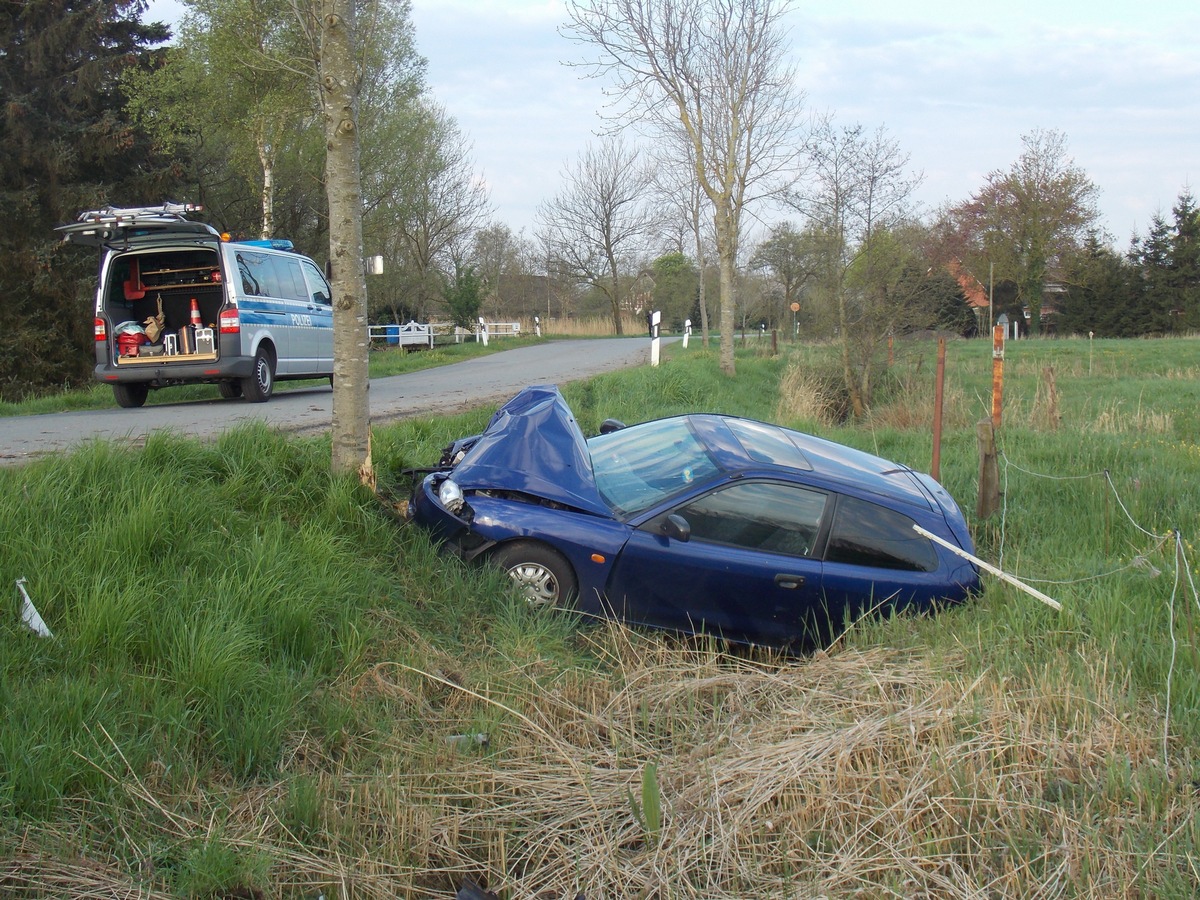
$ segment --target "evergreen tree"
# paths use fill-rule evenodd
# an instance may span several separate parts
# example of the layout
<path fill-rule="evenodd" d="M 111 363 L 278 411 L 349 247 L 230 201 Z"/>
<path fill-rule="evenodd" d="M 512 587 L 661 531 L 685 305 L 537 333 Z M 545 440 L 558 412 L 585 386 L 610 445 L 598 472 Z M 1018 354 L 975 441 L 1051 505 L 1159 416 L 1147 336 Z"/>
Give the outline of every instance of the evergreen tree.
<path fill-rule="evenodd" d="M 1135 239 L 1130 252 L 1131 261 L 1140 269 L 1136 303 L 1139 313 L 1139 321 L 1135 327 L 1134 334 L 1167 333 L 1175 329 L 1178 322 L 1179 300 L 1175 295 L 1171 282 L 1171 261 L 1173 238 L 1172 229 L 1161 214 L 1156 214 L 1152 219 L 1148 235 L 1143 239 Z"/>
<path fill-rule="evenodd" d="M 1173 210 L 1174 220 L 1174 230 L 1171 241 L 1168 282 L 1174 298 L 1174 304 L 1178 312 L 1178 327 L 1189 330 L 1200 328 L 1200 212 L 1190 191 L 1186 190 L 1180 194 Z"/>
<path fill-rule="evenodd" d="M 1066 272 L 1067 292 L 1061 299 L 1058 323 L 1059 334 L 1092 334 L 1105 337 L 1125 337 L 1143 334 L 1148 330 L 1147 319 L 1140 305 L 1141 297 L 1135 277 L 1135 269 L 1128 260 L 1115 253 L 1094 230 L 1086 240 L 1082 252 L 1072 257 L 1070 269 Z"/>
<path fill-rule="evenodd" d="M 93 332 L 90 293 L 94 290 L 95 256 L 59 243 L 52 228 L 73 220 L 81 210 L 106 204 L 127 205 L 161 202 L 172 182 L 170 170 L 157 166 L 145 139 L 127 123 L 119 79 L 126 68 L 153 66 L 158 55 L 152 48 L 170 36 L 166 26 L 141 24 L 142 0 L 26 0 L 0 4 L 0 94 L 5 98 L 0 124 L 0 216 L 5 224 L 0 235 L 0 345 L 0 398 L 17 399 L 47 388 L 86 380 L 92 365 Z"/>

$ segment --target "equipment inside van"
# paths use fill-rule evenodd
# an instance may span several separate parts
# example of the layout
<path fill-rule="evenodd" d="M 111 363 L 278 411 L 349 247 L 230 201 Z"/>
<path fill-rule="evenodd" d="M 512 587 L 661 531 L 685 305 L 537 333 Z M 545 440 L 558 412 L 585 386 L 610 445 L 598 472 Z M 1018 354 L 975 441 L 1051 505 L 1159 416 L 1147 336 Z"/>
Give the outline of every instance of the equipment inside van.
<path fill-rule="evenodd" d="M 295 252 L 290 241 L 274 239 L 233 241 L 207 224 L 186 218 L 202 208 L 187 204 L 165 204 L 158 207 L 108 208 L 82 213 L 77 222 L 57 228 L 67 242 L 101 249 L 95 304 L 95 378 L 112 385 L 117 402 L 121 407 L 141 407 L 152 389 L 195 383 L 215 383 L 224 398 L 263 402 L 270 398 L 276 380 L 329 378 L 333 376 L 333 326 L 331 290 L 319 267 L 309 258 Z"/>

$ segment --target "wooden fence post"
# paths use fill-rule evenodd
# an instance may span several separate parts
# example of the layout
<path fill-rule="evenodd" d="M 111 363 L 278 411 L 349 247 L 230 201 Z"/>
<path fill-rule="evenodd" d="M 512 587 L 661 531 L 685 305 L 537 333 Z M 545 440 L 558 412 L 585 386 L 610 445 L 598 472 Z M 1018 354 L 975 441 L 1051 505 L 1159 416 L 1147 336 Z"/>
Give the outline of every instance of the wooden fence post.
<path fill-rule="evenodd" d="M 982 521 L 994 514 L 999 508 L 1001 495 L 999 487 L 998 461 L 995 440 L 995 430 L 990 420 L 983 420 L 977 423 L 977 442 L 979 453 L 979 491 L 976 512 L 977 519 Z"/>

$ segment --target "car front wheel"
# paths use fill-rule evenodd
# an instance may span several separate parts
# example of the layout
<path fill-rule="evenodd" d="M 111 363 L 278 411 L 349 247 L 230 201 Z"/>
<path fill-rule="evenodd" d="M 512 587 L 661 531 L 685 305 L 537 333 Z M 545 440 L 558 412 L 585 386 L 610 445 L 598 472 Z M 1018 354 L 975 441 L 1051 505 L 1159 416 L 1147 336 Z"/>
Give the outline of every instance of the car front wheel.
<path fill-rule="evenodd" d="M 506 571 L 528 601 L 534 604 L 556 606 L 573 600 L 578 590 L 577 578 L 569 562 L 553 548 L 540 543 L 528 541 L 518 541 L 504 545 L 492 554 L 492 560 Z"/>

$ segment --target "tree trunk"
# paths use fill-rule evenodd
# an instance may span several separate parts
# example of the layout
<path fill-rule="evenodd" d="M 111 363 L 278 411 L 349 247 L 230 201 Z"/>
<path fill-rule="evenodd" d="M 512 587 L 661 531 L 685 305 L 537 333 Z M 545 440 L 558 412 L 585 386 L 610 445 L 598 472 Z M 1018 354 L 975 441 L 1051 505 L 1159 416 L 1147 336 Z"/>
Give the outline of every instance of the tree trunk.
<path fill-rule="evenodd" d="M 720 301 L 720 327 L 719 360 L 721 371 L 731 377 L 736 374 L 734 347 L 736 324 L 736 261 L 738 242 L 736 226 L 732 224 L 732 211 L 718 207 L 715 217 L 716 238 L 719 269 Z"/>
<path fill-rule="evenodd" d="M 325 174 L 330 218 L 330 255 L 334 309 L 334 370 L 332 420 L 332 469 L 335 475 L 356 472 L 363 483 L 375 487 L 370 445 L 367 302 L 363 255 L 361 192 L 357 120 L 359 84 L 355 61 L 355 25 L 353 0 L 320 0 L 321 26 L 320 78 L 327 145 Z"/>
<path fill-rule="evenodd" d="M 262 171 L 262 178 L 261 205 L 262 219 L 261 238 L 266 239 L 273 237 L 274 232 L 273 209 L 274 178 L 272 150 L 263 136 L 260 129 L 256 141 L 256 145 Z"/>

